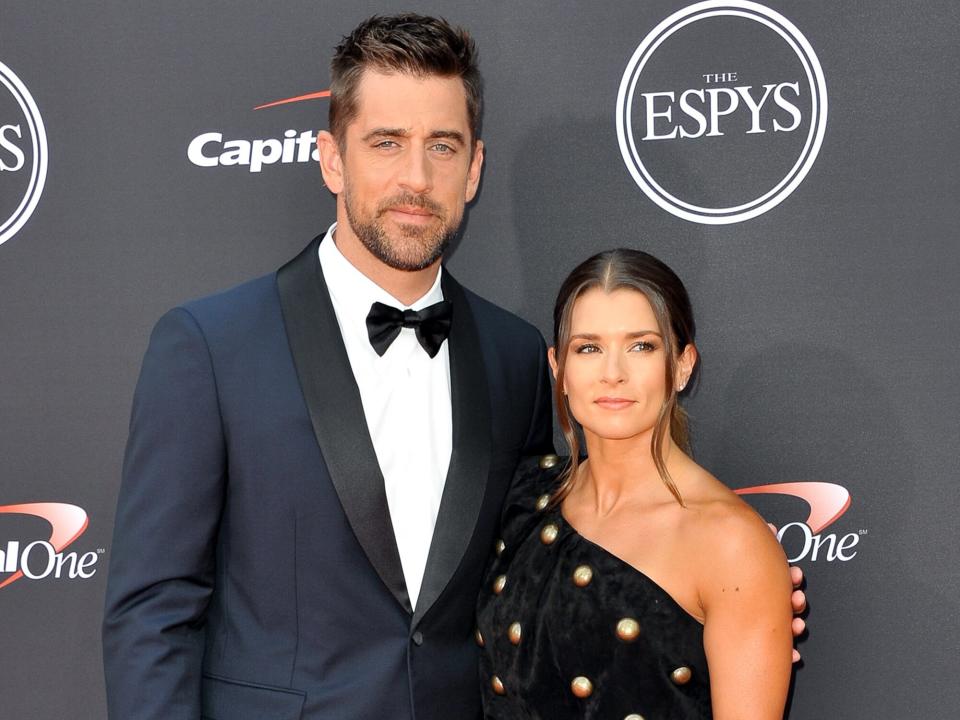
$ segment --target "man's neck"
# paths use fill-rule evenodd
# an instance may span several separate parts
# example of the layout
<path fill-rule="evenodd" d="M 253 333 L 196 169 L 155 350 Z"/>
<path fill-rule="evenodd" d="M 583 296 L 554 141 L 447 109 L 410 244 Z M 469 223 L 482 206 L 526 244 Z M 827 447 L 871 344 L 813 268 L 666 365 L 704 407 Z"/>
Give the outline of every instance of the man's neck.
<path fill-rule="evenodd" d="M 389 266 L 370 252 L 355 235 L 338 223 L 333 239 L 339 252 L 360 272 L 392 296 L 408 307 L 426 294 L 433 286 L 440 268 L 440 260 L 421 270 L 413 271 L 399 270 Z"/>

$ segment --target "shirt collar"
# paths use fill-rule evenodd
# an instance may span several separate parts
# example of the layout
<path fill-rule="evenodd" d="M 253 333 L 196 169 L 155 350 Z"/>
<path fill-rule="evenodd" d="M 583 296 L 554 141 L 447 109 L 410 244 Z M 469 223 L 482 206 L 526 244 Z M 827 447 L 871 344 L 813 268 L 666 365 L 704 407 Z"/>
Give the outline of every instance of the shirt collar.
<path fill-rule="evenodd" d="M 402 309 L 410 308 L 418 310 L 443 300 L 441 285 L 441 272 L 439 268 L 432 287 L 420 298 L 410 305 L 404 304 L 359 271 L 340 251 L 333 240 L 336 223 L 330 226 L 319 246 L 318 254 L 321 267 L 342 331 L 346 332 L 348 327 L 355 332 L 361 330 L 366 336 L 366 318 L 374 301 Z"/>

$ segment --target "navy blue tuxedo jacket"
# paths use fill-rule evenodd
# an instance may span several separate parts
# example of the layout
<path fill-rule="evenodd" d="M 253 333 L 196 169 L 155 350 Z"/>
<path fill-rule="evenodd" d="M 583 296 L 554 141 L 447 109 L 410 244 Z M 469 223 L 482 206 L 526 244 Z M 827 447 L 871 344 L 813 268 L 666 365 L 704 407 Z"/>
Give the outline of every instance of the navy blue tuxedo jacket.
<path fill-rule="evenodd" d="M 111 556 L 103 635 L 109 713 L 112 719 L 335 720 L 468 720 L 481 715 L 473 614 L 483 568 L 494 545 L 501 503 L 520 455 L 551 450 L 550 395 L 543 340 L 533 327 L 463 288 L 443 270 L 443 294 L 454 306 L 449 341 L 452 391 L 453 451 L 416 612 L 410 608 L 378 463 L 317 256 L 318 238 L 280 271 L 168 312 L 153 330 L 135 395 Z M 409 443 L 432 442 L 419 428 L 410 427 Z"/>

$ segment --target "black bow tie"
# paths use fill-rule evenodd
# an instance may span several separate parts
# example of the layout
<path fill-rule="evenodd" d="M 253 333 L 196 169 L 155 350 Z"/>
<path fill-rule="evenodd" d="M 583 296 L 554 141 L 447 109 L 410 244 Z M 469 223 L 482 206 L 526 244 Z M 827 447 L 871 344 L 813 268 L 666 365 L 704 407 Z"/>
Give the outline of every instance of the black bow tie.
<path fill-rule="evenodd" d="M 402 328 L 413 328 L 420 344 L 431 358 L 435 357 L 450 331 L 452 311 L 452 304 L 448 301 L 442 301 L 417 311 L 409 309 L 403 310 L 378 302 L 374 302 L 366 319 L 369 339 L 372 346 L 381 357 L 399 334 Z"/>

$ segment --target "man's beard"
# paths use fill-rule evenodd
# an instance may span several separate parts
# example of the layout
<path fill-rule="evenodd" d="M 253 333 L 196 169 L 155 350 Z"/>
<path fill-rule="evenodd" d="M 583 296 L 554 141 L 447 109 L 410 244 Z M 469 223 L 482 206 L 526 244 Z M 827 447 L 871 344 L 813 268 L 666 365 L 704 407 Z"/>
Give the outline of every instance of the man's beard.
<path fill-rule="evenodd" d="M 343 193 L 347 218 L 354 232 L 368 251 L 391 268 L 406 271 L 416 271 L 424 269 L 439 260 L 458 231 L 460 218 L 456 218 L 455 224 L 450 223 L 442 206 L 426 197 L 409 193 L 404 193 L 380 202 L 372 216 L 358 211 L 352 204 L 350 191 L 348 186 Z M 439 226 L 433 229 L 410 224 L 398 224 L 399 237 L 389 237 L 381 218 L 390 209 L 398 206 L 415 207 L 429 210 L 439 221 Z"/>

